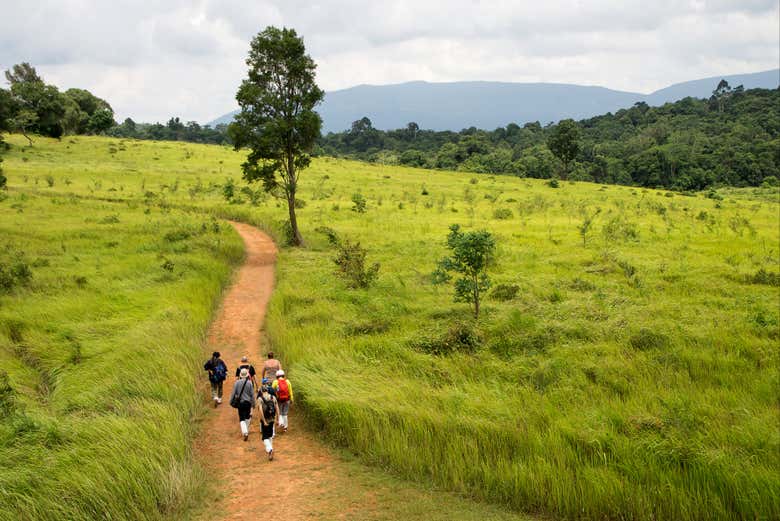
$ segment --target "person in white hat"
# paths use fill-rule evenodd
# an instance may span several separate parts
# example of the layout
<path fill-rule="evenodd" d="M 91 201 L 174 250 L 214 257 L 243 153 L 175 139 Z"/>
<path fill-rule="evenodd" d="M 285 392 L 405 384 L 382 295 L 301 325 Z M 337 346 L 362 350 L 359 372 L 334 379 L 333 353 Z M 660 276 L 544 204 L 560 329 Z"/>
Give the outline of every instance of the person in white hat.
<path fill-rule="evenodd" d="M 275 373 L 277 378 L 272 385 L 276 392 L 276 397 L 279 408 L 279 415 L 278 424 L 284 433 L 288 431 L 288 415 L 290 406 L 293 401 L 293 391 L 291 383 L 286 379 L 284 370 L 279 370 Z"/>
<path fill-rule="evenodd" d="M 242 368 L 239 374 L 239 378 L 235 383 L 230 398 L 230 405 L 238 410 L 239 421 L 244 441 L 248 440 L 251 414 L 252 409 L 256 403 L 254 387 L 247 368 Z"/>

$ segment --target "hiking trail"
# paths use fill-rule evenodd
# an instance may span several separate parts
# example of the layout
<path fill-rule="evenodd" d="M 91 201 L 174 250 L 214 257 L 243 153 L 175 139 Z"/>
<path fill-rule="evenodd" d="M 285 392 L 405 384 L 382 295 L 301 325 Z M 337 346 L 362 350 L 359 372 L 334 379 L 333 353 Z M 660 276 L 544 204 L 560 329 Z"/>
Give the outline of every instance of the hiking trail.
<path fill-rule="evenodd" d="M 230 222 L 245 242 L 246 257 L 224 299 L 208 333 L 209 351 L 219 350 L 228 366 L 228 377 L 224 384 L 223 404 L 208 412 L 201 426 L 201 432 L 195 444 L 195 451 L 207 472 L 218 508 L 207 507 L 202 519 L 257 519 L 261 513 L 282 512 L 287 520 L 304 519 L 324 510 L 318 503 L 318 498 L 331 495 L 329 487 L 337 481 L 335 467 L 338 461 L 312 434 L 304 430 L 295 413 L 295 404 L 291 407 L 289 432 L 274 437 L 274 461 L 268 461 L 261 441 L 256 412 L 253 417 L 248 441 L 243 441 L 239 427 L 237 413 L 227 402 L 234 382 L 235 369 L 244 354 L 260 372 L 267 351 L 262 331 L 266 309 L 274 286 L 274 272 L 277 250 L 271 238 L 256 228 L 242 223 Z M 293 373 L 290 381 L 295 382 Z"/>
<path fill-rule="evenodd" d="M 268 461 L 260 435 L 257 416 L 253 420 L 248 441 L 243 441 L 236 411 L 228 404 L 236 367 L 245 354 L 256 369 L 260 369 L 268 352 L 263 326 L 266 309 L 274 286 L 274 271 L 277 249 L 270 237 L 252 226 L 236 222 L 230 222 L 245 242 L 246 259 L 235 275 L 208 333 L 209 352 L 219 350 L 228 367 L 228 377 L 224 385 L 223 403 L 215 409 L 211 406 L 203 418 L 199 435 L 194 444 L 195 453 L 207 475 L 207 495 L 192 514 L 199 520 L 253 520 L 271 517 L 294 521 L 312 519 L 378 521 L 401 519 L 412 521 L 492 520 L 501 521 L 527 521 L 528 517 L 506 512 L 490 505 L 475 503 L 435 489 L 409 483 L 343 459 L 318 439 L 316 433 L 305 429 L 295 404 L 291 407 L 289 433 L 277 435 L 274 441 L 274 461 Z M 205 398 L 208 384 L 204 371 L 199 384 Z M 295 371 L 288 376 L 295 387 Z"/>

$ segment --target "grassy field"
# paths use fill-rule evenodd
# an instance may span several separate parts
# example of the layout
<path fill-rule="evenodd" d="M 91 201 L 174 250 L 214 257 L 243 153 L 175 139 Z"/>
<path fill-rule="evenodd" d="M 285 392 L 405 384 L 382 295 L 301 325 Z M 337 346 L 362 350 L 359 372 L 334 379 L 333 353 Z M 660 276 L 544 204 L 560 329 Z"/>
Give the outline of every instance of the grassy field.
<path fill-rule="evenodd" d="M 778 383 L 780 208 L 776 189 L 742 189 L 690 196 L 648 189 L 564 182 L 556 189 L 539 180 L 426 171 L 321 158 L 304 174 L 299 217 L 308 248 L 281 251 L 277 287 L 268 316 L 268 330 L 315 425 L 363 460 L 395 469 L 400 475 L 522 510 L 569 518 L 682 519 L 770 519 L 780 517 L 780 434 L 778 430 Z M 208 215 L 237 218 L 269 229 L 279 240 L 284 204 L 239 181 L 241 155 L 226 148 L 174 143 L 147 143 L 96 138 L 38 139 L 33 149 L 20 149 L 24 138 L 10 137 L 13 146 L 4 163 L 11 190 L 0 211 L 28 222 L 33 209 L 15 215 L 14 204 L 41 205 L 40 219 L 59 210 L 81 226 L 102 230 L 98 220 L 117 213 L 120 223 L 132 219 L 117 210 L 92 210 L 114 201 L 134 218 L 176 228 L 175 217 L 210 223 Z M 450 224 L 493 232 L 499 247 L 490 274 L 495 283 L 518 287 L 510 300 L 486 299 L 480 324 L 471 324 L 468 306 L 452 303 L 452 288 L 432 284 L 430 274 L 445 251 L 444 241 Z M 381 265 L 378 283 L 366 290 L 352 290 L 334 276 L 333 251 L 320 227 L 359 241 Z M 22 289 L 1 301 L 0 313 L 8 313 L 7 298 L 19 298 L 34 313 L 34 300 Z M 229 248 L 220 255 L 222 271 L 210 272 L 213 289 L 235 253 Z M 352 211 L 352 195 L 360 192 L 368 202 L 366 213 Z M 172 290 L 200 272 L 191 267 Z M 178 303 L 153 301 L 150 306 L 179 309 Z M 11 368 L 12 382 L 21 381 L 22 368 Z M 179 365 L 191 380 L 194 369 L 190 362 Z M 91 210 L 71 211 L 54 205 L 74 205 Z M 148 313 L 149 323 L 159 327 L 158 314 Z M 182 255 L 199 256 L 194 247 Z"/>
<path fill-rule="evenodd" d="M 190 421 L 201 404 L 194 384 L 202 354 L 203 332 L 233 265 L 242 259 L 242 243 L 232 229 L 208 217 L 157 208 L 148 212 L 137 205 L 121 205 L 71 198 L 54 198 L 10 192 L 0 204 L 0 270 L 7 275 L 25 269 L 31 276 L 5 277 L 6 285 L 0 293 L 0 478 L 1 519 L 165 519 L 186 508 L 198 480 L 189 447 L 193 431 Z"/>

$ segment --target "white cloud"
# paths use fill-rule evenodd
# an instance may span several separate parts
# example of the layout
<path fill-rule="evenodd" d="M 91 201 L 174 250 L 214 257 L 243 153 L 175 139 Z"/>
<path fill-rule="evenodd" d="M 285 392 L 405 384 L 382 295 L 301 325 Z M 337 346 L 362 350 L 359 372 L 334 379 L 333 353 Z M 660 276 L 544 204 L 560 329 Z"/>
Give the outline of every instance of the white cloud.
<path fill-rule="evenodd" d="M 251 37 L 268 25 L 293 26 L 304 38 L 309 52 L 318 63 L 318 82 L 328 91 L 362 83 L 381 84 L 417 80 L 440 81 L 473 80 L 540 81 L 594 84 L 620 89 L 648 92 L 675 82 L 713 75 L 751 72 L 778 67 L 780 56 L 777 26 L 780 22 L 777 0 L 603 1 L 549 0 L 545 2 L 450 0 L 388 0 L 380 3 L 361 0 L 302 1 L 173 0 L 157 3 L 134 1 L 61 0 L 6 3 L 0 23 L 0 68 L 26 60 L 34 64 L 48 81 L 63 87 L 85 87 L 111 102 L 120 117 L 130 116 L 139 121 L 163 121 L 173 115 L 205 122 L 234 107 L 233 95 L 245 72 L 244 61 Z"/>

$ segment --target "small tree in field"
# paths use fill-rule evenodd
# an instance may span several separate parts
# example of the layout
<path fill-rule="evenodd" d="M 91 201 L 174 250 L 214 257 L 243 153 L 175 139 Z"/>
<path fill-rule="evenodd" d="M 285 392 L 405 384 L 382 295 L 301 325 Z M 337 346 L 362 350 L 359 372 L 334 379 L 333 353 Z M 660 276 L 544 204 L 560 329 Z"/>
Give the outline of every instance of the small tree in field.
<path fill-rule="evenodd" d="M 295 212 L 295 200 L 300 172 L 310 164 L 310 154 L 320 133 L 322 119 L 313 109 L 324 98 L 324 93 L 315 83 L 315 63 L 305 52 L 303 41 L 293 29 L 269 27 L 252 39 L 249 56 L 246 63 L 249 67 L 248 76 L 242 83 L 236 96 L 240 109 L 229 129 L 236 150 L 245 147 L 251 149 L 247 159 L 242 165 L 244 179 L 250 182 L 260 180 L 268 193 L 280 186 L 287 200 L 292 244 L 298 246 L 303 244 Z"/>
<path fill-rule="evenodd" d="M 447 239 L 447 245 L 451 251 L 451 255 L 442 259 L 434 273 L 434 281 L 439 282 L 446 282 L 452 279 L 451 273 L 457 273 L 462 275 L 455 282 L 455 290 L 454 301 L 459 302 L 469 302 L 473 305 L 475 319 L 479 319 L 480 305 L 482 294 L 490 288 L 491 282 L 486 272 L 487 267 L 491 257 L 494 253 L 496 244 L 492 235 L 486 231 L 461 232 L 458 224 L 450 226 L 450 232 Z"/>

